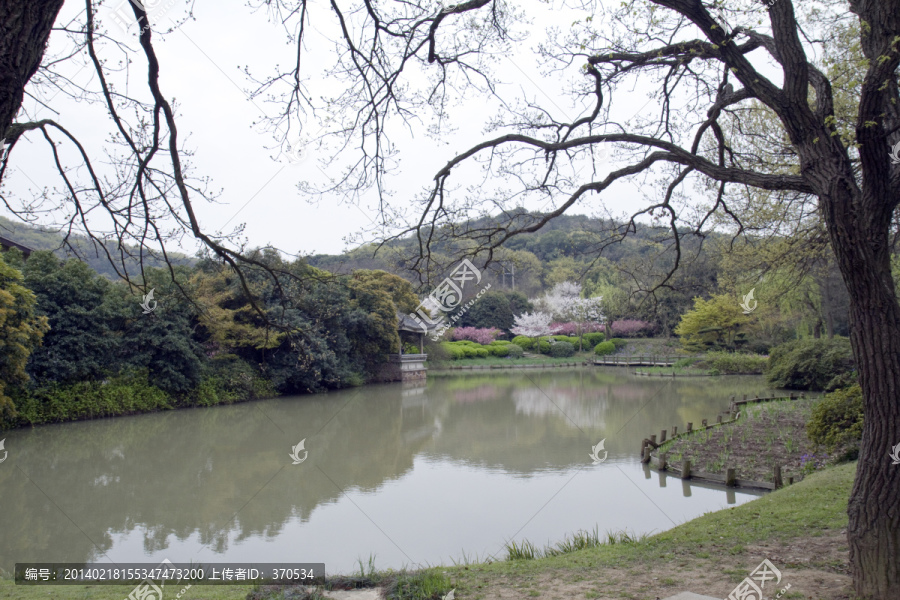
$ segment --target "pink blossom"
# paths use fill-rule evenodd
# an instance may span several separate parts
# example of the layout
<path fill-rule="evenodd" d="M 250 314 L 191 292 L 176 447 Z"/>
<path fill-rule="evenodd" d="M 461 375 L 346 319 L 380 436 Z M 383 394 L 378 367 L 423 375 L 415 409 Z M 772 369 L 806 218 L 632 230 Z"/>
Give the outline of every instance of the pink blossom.
<path fill-rule="evenodd" d="M 611 330 L 614 337 L 638 337 L 642 335 L 649 335 L 652 331 L 653 327 L 651 323 L 640 320 L 626 320 L 615 321 L 611 323 Z"/>
<path fill-rule="evenodd" d="M 494 341 L 501 332 L 501 330 L 494 328 L 456 327 L 452 336 L 454 340 L 467 340 L 486 345 Z"/>

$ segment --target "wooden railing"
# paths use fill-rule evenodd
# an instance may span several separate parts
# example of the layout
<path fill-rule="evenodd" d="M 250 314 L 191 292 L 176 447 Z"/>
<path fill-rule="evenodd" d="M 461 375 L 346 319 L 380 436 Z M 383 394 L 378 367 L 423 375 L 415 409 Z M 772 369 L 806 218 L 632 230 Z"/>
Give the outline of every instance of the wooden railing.
<path fill-rule="evenodd" d="M 598 357 L 593 360 L 593 365 L 612 366 L 672 366 L 678 361 L 684 358 L 700 358 L 696 356 L 669 356 L 647 355 L 639 355 L 637 356 L 614 356 Z"/>

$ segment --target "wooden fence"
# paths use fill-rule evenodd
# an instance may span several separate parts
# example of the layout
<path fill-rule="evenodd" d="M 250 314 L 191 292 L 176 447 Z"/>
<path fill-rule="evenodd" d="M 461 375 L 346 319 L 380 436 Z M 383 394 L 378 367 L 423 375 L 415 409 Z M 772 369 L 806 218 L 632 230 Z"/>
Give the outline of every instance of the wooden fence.
<path fill-rule="evenodd" d="M 650 453 L 667 441 L 671 441 L 681 436 L 686 436 L 694 433 L 693 422 L 688 422 L 684 431 L 679 434 L 677 425 L 671 428 L 672 435 L 667 439 L 668 430 L 661 430 L 658 444 L 656 434 L 642 440 L 640 454 L 642 462 L 661 471 L 671 471 L 682 479 L 694 479 L 720 483 L 730 487 L 740 487 L 773 490 L 778 489 L 784 485 L 781 465 L 775 465 L 773 471 L 773 482 L 764 482 L 738 479 L 735 468 L 726 468 L 725 475 L 694 471 L 690 460 L 684 460 L 679 464 L 670 464 L 666 452 L 659 453 L 656 457 Z M 797 396 L 793 392 L 789 396 L 783 397 L 760 398 L 758 395 L 749 400 L 746 393 L 740 401 L 731 395 L 729 410 L 718 415 L 715 424 L 709 425 L 707 419 L 702 420 L 701 426 L 696 432 L 736 422 L 740 417 L 740 408 L 747 404 L 779 400 L 792 400 L 805 398 L 804 392 Z M 787 477 L 789 486 L 794 482 L 794 477 Z"/>

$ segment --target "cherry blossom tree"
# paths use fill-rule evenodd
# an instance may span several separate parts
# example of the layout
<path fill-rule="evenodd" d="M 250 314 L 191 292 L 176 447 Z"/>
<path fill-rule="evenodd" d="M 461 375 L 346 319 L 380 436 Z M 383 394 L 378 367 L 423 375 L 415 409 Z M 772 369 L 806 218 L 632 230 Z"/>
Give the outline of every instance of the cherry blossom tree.
<path fill-rule="evenodd" d="M 557 328 L 551 325 L 552 321 L 552 315 L 546 312 L 537 311 L 533 313 L 526 313 L 514 317 L 514 326 L 510 330 L 513 334 L 526 336 L 532 338 L 537 338 L 537 347 L 539 352 L 540 337 L 552 335 L 556 332 Z"/>

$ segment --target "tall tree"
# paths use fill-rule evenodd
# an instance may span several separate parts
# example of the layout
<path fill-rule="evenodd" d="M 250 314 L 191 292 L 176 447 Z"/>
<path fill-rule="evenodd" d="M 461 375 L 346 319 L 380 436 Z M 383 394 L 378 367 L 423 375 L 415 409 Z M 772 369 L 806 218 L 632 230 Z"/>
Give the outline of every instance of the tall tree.
<path fill-rule="evenodd" d="M 671 241 L 660 248 L 675 255 L 670 268 L 652 287 L 640 282 L 647 293 L 669 284 L 681 263 L 685 233 L 703 234 L 717 214 L 731 219 L 735 232 L 743 232 L 741 216 L 758 189 L 790 218 L 765 225 L 769 230 L 802 227 L 815 212 L 821 215 L 850 297 L 851 341 L 858 364 L 866 416 L 857 474 L 849 504 L 848 541 L 855 592 L 861 597 L 888 600 L 900 586 L 900 472 L 885 457 L 900 435 L 900 310 L 890 270 L 891 223 L 900 198 L 900 166 L 890 164 L 890 149 L 900 142 L 900 11 L 897 0 L 826 1 L 798 14 L 792 0 L 777 0 L 766 8 L 746 2 L 705 2 L 701 0 L 628 0 L 607 10 L 598 10 L 566 37 L 542 44 L 544 64 L 583 65 L 584 84 L 571 87 L 594 103 L 589 113 L 573 121 L 549 106 L 512 106 L 508 117 L 491 121 L 496 134 L 459 153 L 435 174 L 431 188 L 401 234 L 414 233 L 419 241 L 423 266 L 428 263 L 428 247 L 448 236 L 468 239 L 468 256 L 489 253 L 517 235 L 536 231 L 590 196 L 603 202 L 615 184 L 636 177 L 647 200 L 612 237 L 625 238 L 641 217 L 663 219 L 671 229 Z M 414 106 L 425 108 L 425 97 L 442 117 L 451 70 L 486 76 L 471 63 L 504 44 L 513 14 L 499 1 L 475 0 L 435 10 L 426 4 L 404 3 L 403 8 L 369 8 L 368 17 L 344 33 L 348 43 L 335 68 L 365 94 L 344 105 L 348 113 L 365 115 L 353 135 L 380 138 L 392 106 L 403 119 Z M 824 46 L 833 51 L 852 18 L 858 26 L 857 45 L 865 61 L 859 79 L 848 81 L 828 75 L 816 58 Z M 510 210 L 528 198 L 553 200 L 555 209 L 534 218 L 515 214 L 507 223 L 464 230 L 443 226 L 486 209 Z M 632 121 L 618 123 L 611 108 L 618 101 L 630 102 L 629 87 L 641 79 L 655 81 L 657 105 Z M 396 83 L 413 61 L 435 72 L 428 91 L 411 83 L 401 91 Z M 455 177 L 476 160 L 491 182 L 454 194 Z M 359 170 L 345 181 L 348 192 L 357 195 L 363 182 L 385 176 L 385 161 L 375 153 L 364 178 Z M 847 136 L 840 102 L 835 87 L 858 91 Z M 773 136 L 746 135 L 741 122 L 752 116 L 771 119 Z M 608 172 L 591 164 L 596 153 L 613 145 L 618 163 Z M 708 192 L 702 202 L 684 191 L 689 184 Z M 456 35 L 464 20 L 477 35 Z M 488 80 L 487 91 L 500 95 L 502 90 Z"/>
<path fill-rule="evenodd" d="M 35 310 L 36 300 L 35 295 L 23 285 L 24 276 L 20 272 L 5 262 L 2 254 L 0 254 L 0 418 L 11 416 L 15 416 L 15 407 L 9 394 L 11 386 L 25 384 L 29 378 L 25 367 L 30 355 L 34 348 L 40 345 L 43 336 L 48 328 L 47 317 L 38 315 Z"/>

